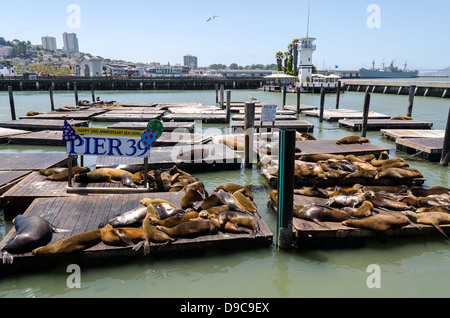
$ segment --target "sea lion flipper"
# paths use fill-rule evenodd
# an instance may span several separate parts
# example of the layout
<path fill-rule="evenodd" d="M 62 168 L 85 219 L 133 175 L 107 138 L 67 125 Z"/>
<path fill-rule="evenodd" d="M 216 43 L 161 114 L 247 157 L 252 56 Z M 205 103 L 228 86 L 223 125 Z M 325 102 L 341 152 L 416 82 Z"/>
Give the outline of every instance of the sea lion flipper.
<path fill-rule="evenodd" d="M 133 245 L 133 243 L 130 238 L 123 230 L 119 229 L 116 229 L 112 231 L 120 238 L 120 240 L 123 242 L 127 245 Z"/>
<path fill-rule="evenodd" d="M 330 227 L 324 223 L 319 221 L 320 220 L 315 219 L 311 220 L 320 226 L 325 228 L 330 229 Z"/>
<path fill-rule="evenodd" d="M 433 226 L 448 239 L 450 239 L 447 235 L 442 229 L 439 224 L 436 223 L 432 223 Z"/>
<path fill-rule="evenodd" d="M 133 246 L 132 250 L 134 251 L 138 251 L 144 244 L 145 240 L 143 240 L 139 242 Z"/>

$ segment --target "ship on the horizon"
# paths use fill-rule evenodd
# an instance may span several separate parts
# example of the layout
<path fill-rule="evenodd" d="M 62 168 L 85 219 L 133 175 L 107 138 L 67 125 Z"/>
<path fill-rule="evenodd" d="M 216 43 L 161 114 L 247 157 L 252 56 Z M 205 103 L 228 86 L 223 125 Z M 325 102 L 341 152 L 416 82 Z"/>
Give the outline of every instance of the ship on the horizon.
<path fill-rule="evenodd" d="M 375 62 L 374 60 L 372 69 L 360 68 L 360 78 L 416 78 L 418 75 L 418 70 L 414 70 L 414 71 L 406 69 L 406 63 L 403 70 L 393 65 L 393 61 L 388 67 L 379 68 L 375 68 Z"/>

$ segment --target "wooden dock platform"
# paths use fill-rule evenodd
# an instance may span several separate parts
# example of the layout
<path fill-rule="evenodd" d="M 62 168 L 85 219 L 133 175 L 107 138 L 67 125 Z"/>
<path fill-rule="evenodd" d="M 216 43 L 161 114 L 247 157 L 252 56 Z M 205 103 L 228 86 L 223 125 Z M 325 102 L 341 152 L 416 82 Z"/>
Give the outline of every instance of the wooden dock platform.
<path fill-rule="evenodd" d="M 301 104 L 300 107 L 300 112 L 312 110 L 315 110 L 319 108 L 316 106 Z M 290 110 L 296 112 L 297 110 L 297 105 L 285 105 L 284 108 L 286 110 Z"/>
<path fill-rule="evenodd" d="M 293 246 L 298 250 L 320 248 L 334 248 L 357 247 L 362 247 L 367 239 L 380 237 L 378 233 L 372 230 L 364 228 L 357 228 L 344 225 L 339 222 L 322 222 L 330 228 L 323 227 L 314 222 L 295 217 L 293 218 L 294 240 Z M 422 231 L 411 224 L 400 228 L 390 229 L 384 232 L 383 238 L 422 236 L 425 235 L 440 235 L 433 226 L 429 225 L 420 224 Z M 306 205 L 314 203 L 321 204 L 325 204 L 327 199 L 294 194 L 294 204 L 299 204 Z M 277 208 L 273 201 L 269 199 L 268 204 L 269 209 L 277 216 Z M 446 234 L 450 234 L 450 225 L 440 225 Z M 386 211 L 380 211 L 375 208 L 374 210 L 380 213 L 399 213 L 394 211 L 390 212 Z"/>
<path fill-rule="evenodd" d="M 46 153 L 0 153 L 0 171 L 38 170 L 46 168 L 55 167 L 66 166 L 68 163 L 68 157 L 66 153 L 58 152 L 51 152 Z"/>
<path fill-rule="evenodd" d="M 388 139 L 394 140 L 404 138 L 444 138 L 445 134 L 445 130 L 433 130 L 419 129 L 421 130 L 413 129 L 381 129 L 380 131 L 382 135 Z"/>
<path fill-rule="evenodd" d="M 21 171 L 0 171 L 0 196 L 8 190 L 13 186 L 19 182 L 24 179 L 24 177 L 31 173 L 32 172 L 31 170 L 27 170 L 23 171 L 19 170 Z M 1 201 L 1 197 L 0 200 L 0 207 L 2 206 Z"/>
<path fill-rule="evenodd" d="M 297 119 L 296 115 L 289 115 L 281 114 L 277 114 L 276 117 L 276 121 L 284 120 L 288 120 L 293 121 L 297 120 Z M 244 121 L 245 115 L 238 114 L 240 115 L 233 115 L 232 118 L 233 121 Z M 260 114 L 255 114 L 254 119 L 258 121 L 261 119 L 261 114 L 259 113 Z"/>
<path fill-rule="evenodd" d="M 4 121 L 0 123 L 0 127 L 6 128 L 19 129 L 30 131 L 55 130 L 62 130 L 64 125 L 64 120 L 60 119 L 59 120 L 53 119 L 17 119 L 19 120 Z M 79 120 L 70 120 L 69 122 L 71 126 L 80 127 L 86 127 L 89 125 L 89 121 Z"/>
<path fill-rule="evenodd" d="M 314 125 L 308 121 L 302 120 L 284 120 L 280 121 L 274 121 L 274 129 L 294 129 L 299 132 L 307 132 L 311 133 L 314 129 Z M 244 121 L 236 121 L 231 121 L 231 126 L 232 130 L 244 129 Z M 271 131 L 272 126 L 272 122 L 263 122 L 262 128 L 266 131 Z M 259 132 L 260 122 L 255 120 L 254 125 L 255 130 Z"/>
<path fill-rule="evenodd" d="M 142 113 L 136 113 L 114 112 L 113 111 L 98 115 L 92 117 L 91 120 L 95 122 L 143 122 L 147 123 L 152 120 L 160 119 L 164 112 L 164 111 L 155 112 L 147 113 L 148 112 Z"/>
<path fill-rule="evenodd" d="M 62 119 L 63 116 L 66 116 L 68 120 L 72 119 L 77 120 L 83 120 L 85 121 L 90 119 L 94 116 L 100 115 L 101 114 L 107 112 L 107 109 L 100 109 L 95 109 L 84 110 L 68 111 L 70 112 L 62 111 L 54 111 L 42 113 L 32 116 L 22 116 L 18 118 L 21 119 Z"/>
<path fill-rule="evenodd" d="M 23 215 L 42 217 L 55 226 L 70 231 L 63 233 L 54 233 L 50 245 L 64 238 L 87 231 L 97 229 L 99 224 L 117 215 L 138 207 L 142 206 L 139 201 L 144 198 L 158 198 L 167 200 L 180 207 L 180 199 L 184 196 L 184 192 L 169 192 L 165 193 L 150 193 L 114 195 L 77 196 L 35 199 Z M 251 248 L 271 246 L 273 236 L 266 223 L 261 219 L 257 219 L 261 230 L 254 238 L 251 234 L 218 233 L 213 235 L 204 235 L 191 238 L 180 238 L 162 248 L 157 244 L 151 242 L 150 249 L 150 255 L 191 251 L 196 251 L 215 248 Z M 111 258 L 130 258 L 143 255 L 143 249 L 134 252 L 131 246 L 112 246 L 100 243 L 88 249 L 77 255 L 48 257 L 34 255 L 30 253 L 15 255 L 13 264 L 3 264 L 0 260 L 0 271 L 33 269 L 55 263 L 68 261 L 73 262 L 75 258 L 77 264 L 84 264 L 101 260 L 103 262 Z M 5 237 L 0 245 L 6 242 L 14 236 L 15 232 L 14 227 Z"/>
<path fill-rule="evenodd" d="M 200 121 L 203 123 L 226 123 L 226 114 L 203 113 L 192 114 L 186 113 L 179 113 L 175 114 L 171 114 L 165 115 L 162 117 L 162 121 L 167 122 L 173 121 L 178 122 L 185 122 Z"/>
<path fill-rule="evenodd" d="M 19 135 L 23 134 L 27 134 L 31 132 L 29 131 L 16 129 L 6 128 L 1 128 L 0 126 L 0 144 L 3 143 L 7 143 L 10 137 Z"/>
<path fill-rule="evenodd" d="M 162 122 L 163 126 L 163 132 L 171 132 L 175 131 L 180 132 L 184 131 L 189 132 L 194 132 L 195 122 Z M 113 129 L 121 129 L 138 130 L 142 130 L 142 131 L 146 129 L 148 123 L 144 122 L 120 122 L 109 126 L 106 128 Z"/>
<path fill-rule="evenodd" d="M 432 128 L 433 123 L 426 122 L 414 120 L 393 120 L 389 119 L 385 120 L 381 119 L 371 119 L 369 118 L 367 122 L 367 131 L 374 131 L 384 129 L 424 129 L 428 130 Z M 339 127 L 346 128 L 353 131 L 361 131 L 362 127 L 362 119 L 358 120 L 341 119 L 339 122 Z"/>
<path fill-rule="evenodd" d="M 309 140 L 307 141 L 296 141 L 296 148 L 302 151 L 296 151 L 296 157 L 303 155 L 321 154 L 322 153 L 345 155 L 352 154 L 356 155 L 373 154 L 378 156 L 384 151 L 389 151 L 389 148 L 379 146 L 372 143 L 352 144 L 336 144 L 337 140 Z"/>
<path fill-rule="evenodd" d="M 444 138 L 402 138 L 396 140 L 396 150 L 405 152 L 409 154 L 413 154 L 421 158 L 434 162 L 439 162 L 441 158 L 443 148 Z"/>
<path fill-rule="evenodd" d="M 31 132 L 26 134 L 11 136 L 10 135 L 8 143 L 12 144 L 38 145 L 51 146 L 66 146 L 66 141 L 62 141 L 62 131 L 54 130 L 48 130 L 44 131 Z"/>
<path fill-rule="evenodd" d="M 329 121 L 334 121 L 332 122 L 338 121 L 342 119 L 361 119 L 362 121 L 363 116 L 363 112 L 349 109 L 325 109 L 323 112 L 323 119 Z M 388 115 L 370 111 L 368 115 L 368 119 L 388 119 L 391 117 Z M 302 115 L 303 114 L 307 116 L 320 117 L 320 110 L 309 110 L 307 111 L 302 111 Z"/>

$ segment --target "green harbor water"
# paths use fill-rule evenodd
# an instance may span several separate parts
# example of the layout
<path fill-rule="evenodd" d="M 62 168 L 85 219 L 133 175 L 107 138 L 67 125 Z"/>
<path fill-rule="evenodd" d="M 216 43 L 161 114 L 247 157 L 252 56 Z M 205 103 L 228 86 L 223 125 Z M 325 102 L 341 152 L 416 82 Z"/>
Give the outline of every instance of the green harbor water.
<path fill-rule="evenodd" d="M 376 239 L 368 239 L 364 247 L 332 250 L 286 251 L 280 250 L 274 245 L 263 248 L 236 250 L 214 250 L 189 255 L 157 256 L 141 257 L 131 260 L 81 268 L 81 288 L 68 288 L 67 281 L 69 274 L 65 265 L 42 270 L 0 276 L 0 297 L 148 297 L 152 298 L 165 297 L 185 298 L 204 297 L 232 298 L 236 297 L 267 298 L 322 297 L 450 297 L 450 241 L 441 235 L 427 237 L 405 238 L 389 238 L 385 244 Z M 95 93 L 100 99 L 139 103 L 156 102 L 200 102 L 206 105 L 215 105 L 215 91 L 100 91 Z M 372 143 L 389 148 L 391 157 L 399 156 L 405 158 L 412 168 L 419 169 L 426 178 L 425 186 L 450 186 L 448 167 L 417 159 L 410 155 L 395 152 L 395 143 L 382 137 L 379 131 L 367 133 Z M 205 185 L 207 189 L 230 182 L 245 185 L 266 185 L 266 179 L 255 169 L 242 169 L 234 171 L 219 171 L 195 174 Z M 434 129 L 441 130 L 445 129 L 450 103 L 448 99 L 416 97 L 412 115 L 414 119 L 432 122 Z M 45 112 L 50 110 L 49 92 L 14 92 L 17 118 L 31 111 Z M 406 115 L 408 96 L 372 94 L 370 110 L 392 116 Z M 336 139 L 357 133 L 340 128 L 338 124 L 325 121 L 321 124 L 317 118 L 300 115 L 301 118 L 314 124 L 313 136 L 318 139 Z M 232 91 L 232 101 L 246 101 L 250 94 L 263 103 L 282 103 L 282 94 L 250 90 Z M 276 226 L 276 219 L 266 206 L 269 188 L 261 188 L 253 194 L 260 214 L 274 234 Z M 0 153 L 13 152 L 65 152 L 65 147 L 24 146 L 1 144 Z M 364 93 L 341 93 L 340 108 L 362 110 Z M 74 92 L 54 92 L 55 108 L 74 104 Z M 0 121 L 11 120 L 8 92 L 0 92 Z M 380 288 L 369 288 L 367 282 L 372 272 L 367 271 L 370 264 L 377 264 L 381 270 Z M 319 106 L 320 98 L 319 94 L 302 94 L 300 103 Z M 12 227 L 12 222 L 6 222 L 0 217 L 0 241 Z M 325 101 L 325 108 L 335 108 L 335 94 L 328 94 Z M 293 105 L 297 102 L 295 94 L 287 94 L 287 105 Z M 228 127 L 204 124 L 201 129 L 219 128 L 225 133 Z M 79 99 L 91 100 L 90 92 L 79 92 Z M 86 165 L 95 164 L 95 158 L 86 159 Z"/>

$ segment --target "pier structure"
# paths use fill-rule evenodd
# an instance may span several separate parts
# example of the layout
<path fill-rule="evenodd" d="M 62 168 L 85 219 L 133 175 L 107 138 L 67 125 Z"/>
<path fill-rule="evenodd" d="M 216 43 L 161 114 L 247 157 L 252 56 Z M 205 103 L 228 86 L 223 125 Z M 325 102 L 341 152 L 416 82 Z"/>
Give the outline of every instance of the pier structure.
<path fill-rule="evenodd" d="M 450 96 L 450 81 L 414 81 L 392 80 L 378 80 L 356 79 L 344 79 L 343 82 L 345 91 L 362 92 L 369 91 L 369 93 L 395 94 L 398 95 L 410 95 L 410 87 L 414 86 L 414 96 L 436 97 L 449 98 Z"/>

